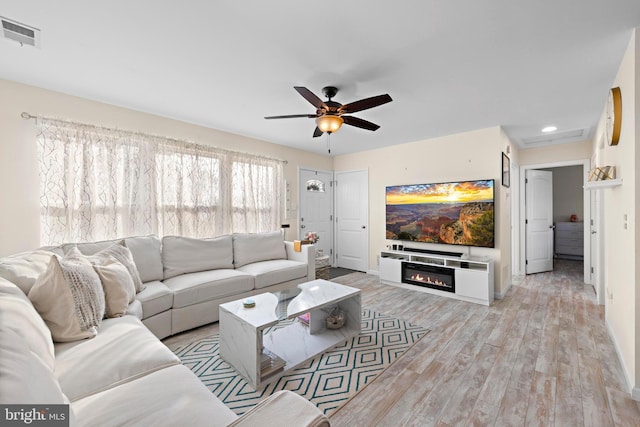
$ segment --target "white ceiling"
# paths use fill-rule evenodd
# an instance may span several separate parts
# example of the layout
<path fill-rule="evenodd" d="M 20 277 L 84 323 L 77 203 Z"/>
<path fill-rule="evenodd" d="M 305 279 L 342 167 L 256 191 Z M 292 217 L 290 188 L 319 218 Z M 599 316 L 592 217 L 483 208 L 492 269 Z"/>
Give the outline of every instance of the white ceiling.
<path fill-rule="evenodd" d="M 314 113 L 314 108 L 292 88 L 304 85 L 320 97 L 322 86 L 333 85 L 341 89 L 334 101 L 345 103 L 387 92 L 395 101 L 354 115 L 382 126 L 375 132 L 346 126 L 331 136 L 332 156 L 500 125 L 514 141 L 524 147 L 523 139 L 539 137 L 543 126 L 556 125 L 560 133 L 584 129 L 584 136 L 562 139 L 566 142 L 591 137 L 634 27 L 640 26 L 640 0 L 408 0 L 396 2 L 377 0 L 352 0 L 337 2 L 294 0 L 90 1 L 0 0 L 0 16 L 41 29 L 41 48 L 23 47 L 11 40 L 0 39 L 0 78 L 12 80 L 310 151 L 326 154 L 326 136 L 313 139 L 313 119 L 264 120 L 263 116 Z"/>

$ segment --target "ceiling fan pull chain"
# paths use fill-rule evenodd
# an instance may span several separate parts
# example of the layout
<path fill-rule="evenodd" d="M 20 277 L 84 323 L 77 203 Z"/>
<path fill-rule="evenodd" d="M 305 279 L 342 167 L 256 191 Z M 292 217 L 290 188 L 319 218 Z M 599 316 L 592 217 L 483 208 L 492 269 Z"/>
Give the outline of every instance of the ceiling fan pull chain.
<path fill-rule="evenodd" d="M 329 156 L 331 154 L 330 141 L 330 137 L 331 133 L 329 133 L 331 132 L 327 133 L 327 146 Z"/>

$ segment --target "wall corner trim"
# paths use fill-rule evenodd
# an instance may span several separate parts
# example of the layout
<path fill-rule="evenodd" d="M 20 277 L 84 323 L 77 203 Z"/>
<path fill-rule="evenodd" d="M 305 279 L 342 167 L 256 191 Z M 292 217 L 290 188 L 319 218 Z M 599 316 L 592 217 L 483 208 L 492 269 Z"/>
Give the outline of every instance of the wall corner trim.
<path fill-rule="evenodd" d="M 503 292 L 494 292 L 494 298 L 497 299 L 501 300 L 504 299 L 505 296 L 507 292 L 508 292 L 512 285 L 512 281 L 510 280 L 506 288 Z"/>

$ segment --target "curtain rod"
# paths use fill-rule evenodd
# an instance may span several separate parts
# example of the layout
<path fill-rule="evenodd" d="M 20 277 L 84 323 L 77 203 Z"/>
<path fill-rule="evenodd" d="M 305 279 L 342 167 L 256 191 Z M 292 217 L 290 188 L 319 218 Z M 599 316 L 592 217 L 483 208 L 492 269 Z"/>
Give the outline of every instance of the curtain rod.
<path fill-rule="evenodd" d="M 27 112 L 23 112 L 19 115 L 25 120 L 34 119 L 43 119 L 48 120 L 68 123 L 77 125 L 88 126 L 98 129 L 128 133 L 136 135 L 151 136 L 159 137 L 155 135 L 151 135 L 140 132 L 126 130 L 95 125 L 84 123 L 39 116 L 33 115 Z M 208 147 L 214 148 L 232 153 L 255 155 L 254 153 L 235 151 L 213 146 L 207 146 Z M 183 143 L 196 144 L 192 142 L 163 136 L 160 137 L 171 141 Z M 284 159 L 266 156 L 260 156 L 267 159 L 279 161 L 286 165 L 288 161 Z"/>

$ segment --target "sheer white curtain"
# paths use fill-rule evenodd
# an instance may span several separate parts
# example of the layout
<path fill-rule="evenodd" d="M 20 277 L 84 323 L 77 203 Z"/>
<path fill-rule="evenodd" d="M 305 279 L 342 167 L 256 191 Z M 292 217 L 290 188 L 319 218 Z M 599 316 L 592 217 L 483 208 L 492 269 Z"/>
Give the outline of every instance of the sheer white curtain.
<path fill-rule="evenodd" d="M 177 235 L 197 237 L 208 237 L 235 232 L 258 232 L 279 229 L 283 175 L 283 162 L 278 160 L 165 138 L 62 121 L 38 118 L 38 139 L 40 157 L 41 199 L 41 244 L 52 244 L 71 241 L 90 241 L 142 234 Z"/>

